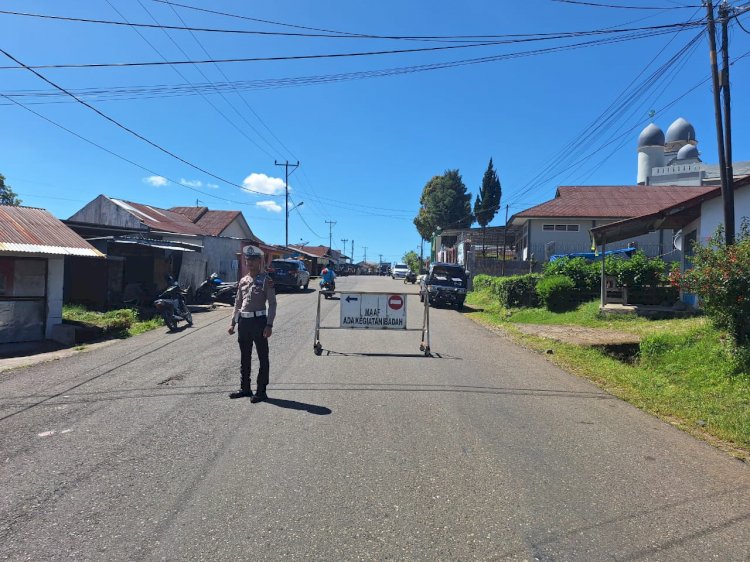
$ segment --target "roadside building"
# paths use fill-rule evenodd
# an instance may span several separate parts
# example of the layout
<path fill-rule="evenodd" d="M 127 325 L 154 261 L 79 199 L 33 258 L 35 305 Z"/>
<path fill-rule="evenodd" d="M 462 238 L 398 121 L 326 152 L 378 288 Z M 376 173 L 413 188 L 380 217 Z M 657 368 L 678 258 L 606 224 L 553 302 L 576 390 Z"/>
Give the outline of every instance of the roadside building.
<path fill-rule="evenodd" d="M 87 304 L 99 308 L 117 306 L 134 300 L 143 301 L 150 299 L 165 285 L 168 274 L 177 280 L 182 287 L 194 289 L 214 271 L 222 280 L 231 282 L 239 279 L 239 254 L 243 245 L 263 243 L 254 235 L 240 211 L 212 211 L 205 207 L 175 207 L 171 210 L 100 195 L 75 213 L 65 223 L 107 255 L 107 267 L 95 271 L 90 267 L 74 268 L 75 278 L 70 279 L 68 297 L 75 301 L 81 301 L 82 296 L 76 288 L 94 283 L 102 289 L 96 292 L 86 292 Z"/>
<path fill-rule="evenodd" d="M 0 206 L 0 344 L 62 338 L 61 331 L 65 258 L 71 256 L 92 262 L 103 262 L 104 255 L 44 209 L 10 206 Z"/>

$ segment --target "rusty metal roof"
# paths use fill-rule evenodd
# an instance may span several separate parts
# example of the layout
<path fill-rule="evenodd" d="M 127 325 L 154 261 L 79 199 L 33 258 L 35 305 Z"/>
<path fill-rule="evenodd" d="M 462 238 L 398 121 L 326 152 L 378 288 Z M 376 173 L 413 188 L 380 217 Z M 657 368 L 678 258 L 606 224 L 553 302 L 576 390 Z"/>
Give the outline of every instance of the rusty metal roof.
<path fill-rule="evenodd" d="M 134 202 L 111 198 L 112 203 L 113 202 L 155 231 L 166 232 L 178 234 L 199 235 L 204 234 L 201 228 L 193 223 L 188 217 L 179 213 L 155 207 Z"/>
<path fill-rule="evenodd" d="M 196 222 L 196 223 L 207 235 L 218 236 L 242 213 L 239 211 L 211 211 L 209 210 L 200 217 Z"/>
<path fill-rule="evenodd" d="M 105 256 L 46 210 L 28 207 L 0 205 L 0 253 L 25 253 L 59 255 L 69 255 L 97 257 Z"/>

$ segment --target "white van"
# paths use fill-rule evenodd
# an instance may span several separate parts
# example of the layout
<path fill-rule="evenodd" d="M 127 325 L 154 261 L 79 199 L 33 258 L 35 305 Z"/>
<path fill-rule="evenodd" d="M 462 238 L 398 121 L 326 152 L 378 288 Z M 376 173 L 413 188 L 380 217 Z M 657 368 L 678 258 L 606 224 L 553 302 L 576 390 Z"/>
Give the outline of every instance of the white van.
<path fill-rule="evenodd" d="M 391 275 L 393 279 L 404 279 L 407 273 L 411 269 L 405 264 L 395 264 L 392 269 Z"/>

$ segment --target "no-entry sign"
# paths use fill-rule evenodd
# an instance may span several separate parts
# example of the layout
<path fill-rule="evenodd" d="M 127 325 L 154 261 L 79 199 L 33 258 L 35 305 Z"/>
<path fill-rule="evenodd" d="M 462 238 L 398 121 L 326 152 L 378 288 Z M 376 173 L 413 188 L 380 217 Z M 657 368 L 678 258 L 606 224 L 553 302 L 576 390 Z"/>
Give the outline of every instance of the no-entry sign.
<path fill-rule="evenodd" d="M 340 297 L 340 327 L 356 329 L 406 329 L 406 296 L 402 294 L 379 294 L 351 293 L 341 292 Z"/>

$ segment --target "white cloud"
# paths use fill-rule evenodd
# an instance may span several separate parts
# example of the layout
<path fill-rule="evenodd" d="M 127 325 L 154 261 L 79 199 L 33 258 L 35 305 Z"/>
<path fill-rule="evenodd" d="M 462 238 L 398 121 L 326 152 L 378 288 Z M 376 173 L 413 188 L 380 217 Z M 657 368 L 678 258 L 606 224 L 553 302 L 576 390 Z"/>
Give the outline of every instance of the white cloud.
<path fill-rule="evenodd" d="M 161 187 L 166 186 L 169 182 L 165 177 L 153 175 L 155 176 L 148 176 L 150 177 L 143 178 L 143 182 L 155 187 Z"/>
<path fill-rule="evenodd" d="M 184 186 L 197 188 L 203 186 L 202 181 L 198 180 L 189 180 L 182 178 L 180 180 L 180 184 Z"/>
<path fill-rule="evenodd" d="M 243 180 L 243 186 L 246 190 L 268 195 L 276 195 L 284 193 L 284 179 L 271 177 L 264 174 L 252 173 Z"/>
<path fill-rule="evenodd" d="M 219 189 L 219 185 L 210 183 L 208 183 L 207 182 L 206 187 L 213 189 Z"/>
<path fill-rule="evenodd" d="M 275 201 L 266 200 L 268 201 L 261 201 L 256 203 L 256 206 L 263 208 L 270 212 L 280 213 L 284 208 Z"/>

